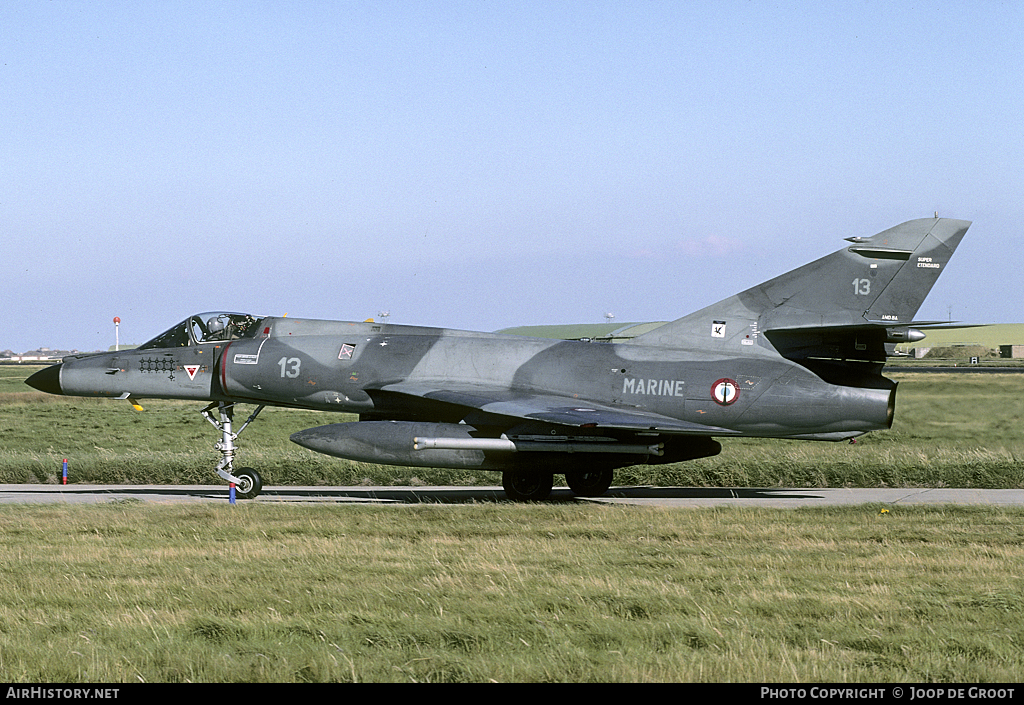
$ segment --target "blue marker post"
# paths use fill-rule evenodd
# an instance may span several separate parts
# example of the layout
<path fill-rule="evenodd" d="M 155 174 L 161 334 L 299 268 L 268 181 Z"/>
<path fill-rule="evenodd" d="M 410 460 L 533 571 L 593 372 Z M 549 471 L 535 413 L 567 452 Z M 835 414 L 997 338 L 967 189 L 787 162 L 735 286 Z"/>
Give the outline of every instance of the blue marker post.
<path fill-rule="evenodd" d="M 66 485 L 68 477 L 68 460 L 65 458 L 62 465 L 62 476 L 63 484 Z"/>
<path fill-rule="evenodd" d="M 229 503 L 233 505 L 236 503 L 236 491 L 234 482 L 229 482 Z"/>

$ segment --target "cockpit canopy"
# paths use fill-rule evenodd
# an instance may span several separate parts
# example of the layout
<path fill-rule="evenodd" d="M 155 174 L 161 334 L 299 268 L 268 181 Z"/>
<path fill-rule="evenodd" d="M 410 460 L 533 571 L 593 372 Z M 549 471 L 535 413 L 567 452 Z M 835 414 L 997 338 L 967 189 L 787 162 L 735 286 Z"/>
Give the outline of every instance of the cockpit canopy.
<path fill-rule="evenodd" d="M 204 343 L 254 337 L 259 329 L 259 321 L 264 317 L 241 313 L 221 312 L 208 312 L 191 316 L 139 347 L 138 349 L 170 348 L 183 347 Z"/>

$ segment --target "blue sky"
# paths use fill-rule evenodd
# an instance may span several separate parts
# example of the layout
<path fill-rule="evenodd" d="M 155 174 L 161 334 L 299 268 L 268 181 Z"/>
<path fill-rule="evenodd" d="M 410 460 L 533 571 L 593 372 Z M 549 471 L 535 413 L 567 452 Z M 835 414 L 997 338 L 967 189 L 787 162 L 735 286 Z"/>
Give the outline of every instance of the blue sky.
<path fill-rule="evenodd" d="M 1015 2 L 556 2 L 388 2 L 31 2 L 0 5 L 0 276 L 5 290 L 0 348 L 104 348 L 113 343 L 113 316 L 121 317 L 121 341 L 142 343 L 191 313 L 218 309 L 359 321 L 388 309 L 393 322 L 487 330 L 522 324 L 602 322 L 607 311 L 623 322 L 673 319 L 842 247 L 844 237 L 870 235 L 907 220 L 939 214 L 975 222 L 918 318 L 1020 323 L 1024 167 L 1024 8 Z"/>

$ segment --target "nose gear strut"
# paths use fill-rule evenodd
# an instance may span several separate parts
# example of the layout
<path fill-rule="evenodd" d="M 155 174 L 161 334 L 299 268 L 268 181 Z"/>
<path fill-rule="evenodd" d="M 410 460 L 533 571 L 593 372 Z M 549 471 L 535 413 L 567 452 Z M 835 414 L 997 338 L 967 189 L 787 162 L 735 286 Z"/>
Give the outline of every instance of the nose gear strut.
<path fill-rule="evenodd" d="M 235 472 L 233 468 L 233 461 L 236 448 L 235 441 L 242 432 L 259 414 L 266 406 L 260 404 L 236 432 L 232 431 L 233 421 L 234 403 L 214 402 L 202 410 L 202 414 L 222 435 L 221 440 L 215 444 L 215 449 L 221 452 L 222 457 L 216 468 L 217 474 L 227 481 L 235 484 L 237 497 L 243 499 L 255 498 L 262 489 L 262 479 L 254 468 L 244 467 Z M 218 408 L 220 420 L 215 419 L 211 412 L 214 408 Z"/>

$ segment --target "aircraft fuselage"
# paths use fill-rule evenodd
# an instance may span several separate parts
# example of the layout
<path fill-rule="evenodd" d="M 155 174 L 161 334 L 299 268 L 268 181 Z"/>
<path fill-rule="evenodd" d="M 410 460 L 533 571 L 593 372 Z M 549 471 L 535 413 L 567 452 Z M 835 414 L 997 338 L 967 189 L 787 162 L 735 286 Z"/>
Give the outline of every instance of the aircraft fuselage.
<path fill-rule="evenodd" d="M 443 419 L 458 423 L 463 406 L 406 392 L 413 389 L 459 389 L 471 396 L 473 388 L 506 390 L 509 404 L 519 395 L 554 395 L 578 400 L 581 409 L 592 403 L 623 407 L 724 430 L 722 435 L 837 438 L 889 427 L 895 384 L 878 376 L 869 387 L 831 384 L 804 367 L 781 357 L 766 345 L 746 348 L 748 356 L 722 357 L 695 350 L 593 342 L 554 340 L 419 327 L 264 317 L 254 337 L 66 358 L 58 378 L 62 394 L 87 396 L 216 400 L 355 413 L 371 419 Z M 500 418 L 500 402 L 481 409 Z"/>

